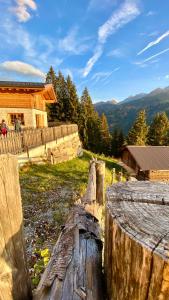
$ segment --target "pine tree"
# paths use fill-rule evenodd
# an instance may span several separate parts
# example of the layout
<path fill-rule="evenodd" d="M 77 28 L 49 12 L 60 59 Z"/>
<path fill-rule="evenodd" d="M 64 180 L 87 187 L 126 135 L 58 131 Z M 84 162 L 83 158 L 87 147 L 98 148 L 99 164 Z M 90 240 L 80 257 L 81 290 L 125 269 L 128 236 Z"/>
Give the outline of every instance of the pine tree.
<path fill-rule="evenodd" d="M 82 141 L 85 148 L 95 152 L 99 152 L 100 144 L 99 145 L 100 139 L 100 119 L 98 115 L 94 109 L 91 98 L 87 89 L 86 87 L 82 93 L 80 105 L 79 121 L 78 123 L 80 136 Z"/>
<path fill-rule="evenodd" d="M 47 105 L 47 109 L 48 117 L 49 121 L 55 121 L 58 117 L 58 112 L 57 114 L 58 108 L 58 103 L 51 103 L 53 104 L 49 104 Z M 53 85 L 54 89 L 57 96 L 57 82 L 56 84 L 57 80 L 56 75 L 52 66 L 51 66 L 48 73 L 47 74 L 46 79 L 46 83 L 54 84 Z"/>
<path fill-rule="evenodd" d="M 158 146 L 163 145 L 167 145 L 168 143 L 168 137 L 169 125 L 169 121 L 167 116 L 165 112 L 161 113 L 157 113 L 154 118 L 150 126 L 149 132 L 148 135 L 148 143 L 151 145 L 156 145 Z"/>
<path fill-rule="evenodd" d="M 88 88 L 85 88 L 82 94 L 81 99 L 79 113 L 79 120 L 78 124 L 79 126 L 79 131 L 81 139 L 85 148 L 88 148 L 88 137 L 89 139 L 88 132 L 90 127 L 91 119 L 89 122 L 89 118 L 92 119 L 94 114 L 94 109 L 91 98 L 87 89 Z"/>
<path fill-rule="evenodd" d="M 133 145 L 145 145 L 147 140 L 148 128 L 147 124 L 146 123 L 146 114 L 145 110 L 141 110 L 138 115 L 135 122 L 134 123 L 128 134 L 127 140 L 128 144 Z"/>
<path fill-rule="evenodd" d="M 66 81 L 67 85 L 68 92 L 68 96 L 67 101 L 68 99 L 66 106 L 67 104 L 67 109 L 65 113 L 66 117 L 66 119 L 70 120 L 73 123 L 77 123 L 78 121 L 79 102 L 79 100 L 77 94 L 76 88 L 73 82 L 72 81 L 70 76 L 68 76 Z"/>
<path fill-rule="evenodd" d="M 107 155 L 109 155 L 111 151 L 111 136 L 110 134 L 108 125 L 106 116 L 104 114 L 104 112 L 101 116 L 100 121 L 100 151 L 98 151 Z"/>
<path fill-rule="evenodd" d="M 53 85 L 53 86 L 56 93 L 56 75 L 54 70 L 52 66 L 51 66 L 48 73 L 47 72 L 46 79 L 46 83 L 54 84 Z"/>
<path fill-rule="evenodd" d="M 112 134 L 111 152 L 112 155 L 116 157 L 120 157 L 122 149 L 122 148 L 124 145 L 125 144 L 125 140 L 122 130 L 115 129 Z"/>

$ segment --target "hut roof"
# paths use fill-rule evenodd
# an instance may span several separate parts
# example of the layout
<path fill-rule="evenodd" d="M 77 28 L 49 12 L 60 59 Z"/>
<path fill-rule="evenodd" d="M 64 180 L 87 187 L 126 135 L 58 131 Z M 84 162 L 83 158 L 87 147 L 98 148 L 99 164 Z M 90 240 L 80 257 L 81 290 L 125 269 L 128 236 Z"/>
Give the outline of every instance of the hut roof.
<path fill-rule="evenodd" d="M 127 149 L 131 154 L 139 166 L 141 170 L 145 171 L 146 170 L 169 170 L 169 146 L 126 146 Z"/>

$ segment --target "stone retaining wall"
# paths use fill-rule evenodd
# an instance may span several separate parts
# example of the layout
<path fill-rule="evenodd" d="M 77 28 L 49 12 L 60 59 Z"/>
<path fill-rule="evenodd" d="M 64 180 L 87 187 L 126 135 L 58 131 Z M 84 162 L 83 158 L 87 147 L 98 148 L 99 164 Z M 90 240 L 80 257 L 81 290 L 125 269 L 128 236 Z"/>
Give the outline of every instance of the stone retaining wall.
<path fill-rule="evenodd" d="M 76 157 L 81 155 L 82 151 L 82 146 L 79 137 L 78 132 L 77 132 L 64 137 L 63 137 L 51 142 L 49 142 L 44 145 L 42 145 L 38 147 L 30 149 L 28 151 L 18 155 L 18 162 L 20 166 L 24 165 L 24 164 L 29 162 L 36 163 L 48 162 L 52 164 L 70 160 Z"/>

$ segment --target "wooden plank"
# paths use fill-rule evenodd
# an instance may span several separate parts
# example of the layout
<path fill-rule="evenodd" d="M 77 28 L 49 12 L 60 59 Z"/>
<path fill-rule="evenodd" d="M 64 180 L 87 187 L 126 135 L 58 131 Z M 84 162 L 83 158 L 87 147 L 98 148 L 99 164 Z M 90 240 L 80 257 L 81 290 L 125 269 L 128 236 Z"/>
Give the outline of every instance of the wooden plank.
<path fill-rule="evenodd" d="M 25 257 L 24 244 L 23 234 L 22 229 L 23 223 L 22 208 L 20 192 L 17 159 L 16 157 L 9 155 L 2 155 L 0 158 L 0 226 L 0 291 L 1 299 L 8 300 L 16 299 L 20 300 L 25 299 L 31 299 L 31 292 L 29 280 Z"/>

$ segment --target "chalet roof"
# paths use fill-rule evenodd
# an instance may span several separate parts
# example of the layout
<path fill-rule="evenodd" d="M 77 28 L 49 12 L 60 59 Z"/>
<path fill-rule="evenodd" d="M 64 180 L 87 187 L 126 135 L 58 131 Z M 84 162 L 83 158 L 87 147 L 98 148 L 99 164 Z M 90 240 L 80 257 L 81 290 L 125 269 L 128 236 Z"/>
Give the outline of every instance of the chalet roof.
<path fill-rule="evenodd" d="M 140 168 L 140 169 L 144 171 L 147 170 L 169 170 L 169 146 L 128 146 L 126 147 L 133 157 Z"/>
<path fill-rule="evenodd" d="M 43 96 L 45 100 L 49 103 L 53 103 L 53 102 L 57 101 L 57 98 L 52 84 L 43 83 L 37 82 L 26 82 L 8 81 L 0 81 L 0 91 L 8 93 L 8 92 L 12 93 L 19 92 L 17 91 L 24 93 L 38 93 L 40 92 Z"/>
<path fill-rule="evenodd" d="M 43 88 L 45 87 L 45 83 L 35 82 L 25 82 L 9 81 L 0 81 L 0 87 L 16 87 L 31 88 Z"/>

